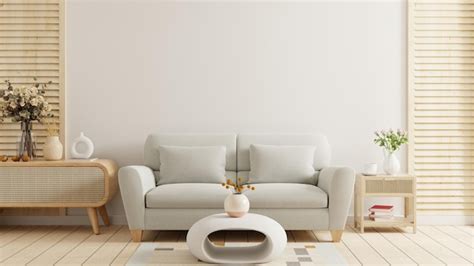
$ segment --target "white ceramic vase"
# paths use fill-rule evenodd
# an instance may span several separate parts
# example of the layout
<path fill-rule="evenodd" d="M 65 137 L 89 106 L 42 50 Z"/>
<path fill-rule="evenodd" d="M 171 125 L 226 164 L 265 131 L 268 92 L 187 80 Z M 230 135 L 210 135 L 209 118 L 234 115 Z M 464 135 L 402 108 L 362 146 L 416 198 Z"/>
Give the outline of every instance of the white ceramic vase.
<path fill-rule="evenodd" d="M 224 203 L 224 207 L 225 211 L 229 216 L 234 217 L 241 217 L 248 213 L 250 205 L 248 198 L 243 194 L 239 193 L 235 193 L 227 196 Z"/>
<path fill-rule="evenodd" d="M 390 175 L 394 175 L 399 173 L 400 169 L 400 163 L 395 153 L 393 152 L 384 151 L 384 160 L 383 167 L 386 174 Z"/>
<path fill-rule="evenodd" d="M 75 159 L 87 159 L 91 157 L 94 151 L 94 145 L 91 139 L 85 136 L 83 132 L 81 132 L 79 137 L 75 139 L 74 140 L 71 147 L 71 157 Z M 77 150 L 77 146 L 81 144 L 85 146 L 85 150 L 80 152 Z"/>
<path fill-rule="evenodd" d="M 63 151 L 63 146 L 61 142 L 60 141 L 59 136 L 48 136 L 44 145 L 43 150 L 43 154 L 45 159 L 48 160 L 60 160 L 62 159 Z"/>

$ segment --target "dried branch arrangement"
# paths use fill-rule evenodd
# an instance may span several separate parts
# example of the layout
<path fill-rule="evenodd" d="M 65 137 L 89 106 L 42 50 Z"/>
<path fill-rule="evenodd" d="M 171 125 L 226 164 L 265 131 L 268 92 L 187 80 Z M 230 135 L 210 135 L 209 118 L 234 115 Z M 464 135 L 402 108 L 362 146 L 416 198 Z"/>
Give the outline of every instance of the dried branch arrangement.
<path fill-rule="evenodd" d="M 242 178 L 237 178 L 237 182 L 235 184 L 231 179 L 227 179 L 226 183 L 222 183 L 221 185 L 227 189 L 232 190 L 233 193 L 237 193 L 238 194 L 242 193 L 246 190 L 255 190 L 255 187 L 250 185 L 243 185 L 242 182 Z"/>

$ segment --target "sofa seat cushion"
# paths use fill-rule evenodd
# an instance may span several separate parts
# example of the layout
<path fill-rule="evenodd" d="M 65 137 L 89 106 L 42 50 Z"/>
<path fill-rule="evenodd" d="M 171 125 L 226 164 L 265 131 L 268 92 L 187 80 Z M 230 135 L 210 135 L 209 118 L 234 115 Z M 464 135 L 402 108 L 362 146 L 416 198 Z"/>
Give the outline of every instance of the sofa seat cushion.
<path fill-rule="evenodd" d="M 177 209 L 202 208 L 213 209 L 223 209 L 225 199 L 230 192 L 224 188 L 219 184 L 203 183 L 180 183 L 176 184 L 170 184 L 160 185 L 146 194 L 146 208 Z"/>
<path fill-rule="evenodd" d="M 246 192 L 246 194 L 249 199 L 251 208 L 260 209 L 311 209 L 328 208 L 328 196 L 323 190 L 316 186 L 307 184 L 285 183 L 265 183 L 263 184 L 252 184 L 256 189 L 253 191 Z"/>
<path fill-rule="evenodd" d="M 230 192 L 217 184 L 195 183 L 182 183 L 178 184 L 168 184 L 159 186 L 147 193 L 146 198 L 146 208 L 169 209 L 223 209 L 224 201 L 227 196 Z M 328 204 L 327 194 L 317 186 L 304 184 L 272 183 L 266 184 L 255 184 L 256 190 L 245 192 L 250 202 L 250 207 L 254 209 L 312 209 L 327 208 Z"/>

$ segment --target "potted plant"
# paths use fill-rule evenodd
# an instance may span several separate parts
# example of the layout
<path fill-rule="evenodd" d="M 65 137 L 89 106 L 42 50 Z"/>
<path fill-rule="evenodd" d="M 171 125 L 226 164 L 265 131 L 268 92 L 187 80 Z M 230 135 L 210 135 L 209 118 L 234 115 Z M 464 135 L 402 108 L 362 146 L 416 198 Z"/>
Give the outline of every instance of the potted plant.
<path fill-rule="evenodd" d="M 33 159 L 36 156 L 35 151 L 35 144 L 32 138 L 32 125 L 34 121 L 41 122 L 43 118 L 52 117 L 51 107 L 46 100 L 45 97 L 47 85 L 46 83 L 39 83 L 34 79 L 35 83 L 30 87 L 23 86 L 21 87 L 13 87 L 13 84 L 7 80 L 5 81 L 6 89 L 0 91 L 0 99 L 4 100 L 0 102 L 0 122 L 7 118 L 14 122 L 20 122 L 22 134 L 19 142 L 18 153 L 19 157 L 25 160 Z"/>
<path fill-rule="evenodd" d="M 395 154 L 396 150 L 397 152 L 402 145 L 408 143 L 408 135 L 406 131 L 399 129 L 395 131 L 391 129 L 387 131 L 383 130 L 374 132 L 376 137 L 373 142 L 384 149 L 384 162 L 383 166 L 384 170 L 387 174 L 392 175 L 397 174 L 400 170 L 400 164 L 398 159 Z"/>
<path fill-rule="evenodd" d="M 248 213 L 250 205 L 247 197 L 242 193 L 246 190 L 255 190 L 255 187 L 248 185 L 243 185 L 241 177 L 237 179 L 235 184 L 231 179 L 227 179 L 227 183 L 222 183 L 222 186 L 232 191 L 232 193 L 227 196 L 224 203 L 224 207 L 225 211 L 229 216 L 234 217 L 241 217 Z"/>

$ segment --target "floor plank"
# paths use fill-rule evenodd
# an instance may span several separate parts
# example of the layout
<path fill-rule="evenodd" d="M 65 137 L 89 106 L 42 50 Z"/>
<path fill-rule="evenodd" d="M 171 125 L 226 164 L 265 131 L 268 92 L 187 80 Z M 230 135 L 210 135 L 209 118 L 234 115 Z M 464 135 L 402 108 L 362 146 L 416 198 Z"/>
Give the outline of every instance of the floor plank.
<path fill-rule="evenodd" d="M 362 263 L 352 252 L 344 243 L 343 241 L 339 242 L 336 243 L 332 242 L 332 238 L 329 232 L 330 231 L 313 231 L 314 234 L 320 244 L 327 244 L 334 245 L 336 248 L 345 259 L 348 265 L 362 265 Z M 343 239 L 344 237 L 344 233 L 342 237 Z"/>
<path fill-rule="evenodd" d="M 456 239 L 452 237 L 447 233 L 441 231 L 431 226 L 419 226 L 418 229 L 420 232 L 435 241 L 442 246 L 470 262 L 474 264 L 474 249 L 468 246 Z M 474 238 L 471 240 L 474 241 Z"/>
<path fill-rule="evenodd" d="M 36 228 L 33 226 L 22 226 L 15 229 L 16 230 L 11 230 L 4 233 L 0 238 L 0 248 L 2 248 L 7 245 L 13 241 L 14 241 L 23 235 L 34 230 Z"/>
<path fill-rule="evenodd" d="M 224 231 L 219 231 L 211 233 L 208 237 L 211 242 L 216 245 L 223 246 L 225 245 L 226 236 L 226 232 Z"/>
<path fill-rule="evenodd" d="M 328 231 L 287 231 L 288 242 L 313 243 L 317 248 L 321 245 L 329 245 L 336 248 L 347 264 L 352 265 L 370 264 L 375 265 L 412 265 L 416 264 L 425 265 L 439 265 L 448 264 L 471 265 L 473 261 L 471 256 L 474 251 L 469 241 L 473 238 L 469 232 L 470 227 L 445 226 L 419 226 L 417 234 L 411 233 L 411 229 L 407 231 L 395 228 L 387 228 L 367 229 L 366 233 L 360 234 L 351 227 L 346 228 L 342 237 L 342 241 L 334 244 Z M 62 265 L 125 265 L 140 244 L 132 242 L 128 227 L 122 226 L 101 227 L 102 235 L 93 235 L 89 226 L 63 226 L 59 227 L 47 226 L 0 227 L 0 258 L 3 265 Z M 223 245 L 227 242 L 263 242 L 264 236 L 260 233 L 249 231 L 219 231 L 208 237 L 218 245 Z M 187 231 L 145 231 L 143 241 L 174 242 L 185 242 Z"/>
<path fill-rule="evenodd" d="M 474 248 L 474 236 L 473 236 L 468 233 L 464 231 L 460 230 L 454 226 L 436 226 L 435 228 L 442 232 L 444 232 L 448 234 L 455 239 L 459 241 L 472 248 Z"/>
<path fill-rule="evenodd" d="M 474 225 L 469 225 L 471 226 L 456 226 L 456 228 L 469 234 L 472 236 L 474 236 Z"/>
<path fill-rule="evenodd" d="M 0 235 L 4 234 L 5 233 L 14 229 L 16 227 L 14 226 L 7 226 L 3 225 L 1 226 L 0 227 Z"/>
<path fill-rule="evenodd" d="M 315 236 L 318 240 L 318 242 L 325 243 L 335 243 L 332 240 L 332 238 L 329 231 L 313 231 L 313 232 Z M 344 233 L 342 236 L 343 239 L 344 235 Z"/>
<path fill-rule="evenodd" d="M 178 242 L 178 240 L 180 236 L 180 231 L 166 230 L 162 230 L 164 231 L 159 231 L 159 232 L 157 236 L 154 241 L 155 242 Z"/>
<path fill-rule="evenodd" d="M 401 234 L 397 231 L 392 228 L 376 228 L 375 230 L 384 238 L 409 257 L 418 264 L 441 265 L 445 264 L 435 256 L 429 252 Z"/>
<path fill-rule="evenodd" d="M 156 238 L 158 235 L 159 231 L 157 230 L 145 230 L 143 233 L 142 242 L 153 242 Z"/>
<path fill-rule="evenodd" d="M 28 263 L 28 265 L 39 265 L 54 264 L 62 258 L 68 253 L 92 235 L 91 227 L 87 226 L 87 227 L 82 226 L 72 233 L 66 238 L 63 239 L 45 251 Z"/>
<path fill-rule="evenodd" d="M 186 238 L 187 234 L 188 231 L 180 231 L 180 236 L 179 234 L 178 242 L 186 242 Z"/>
<path fill-rule="evenodd" d="M 126 265 L 126 264 L 130 257 L 134 254 L 135 250 L 139 247 L 140 243 L 134 242 L 129 241 L 126 246 L 122 249 L 118 255 L 113 261 L 111 265 L 117 266 L 120 265 Z"/>
<path fill-rule="evenodd" d="M 129 230 L 126 226 L 122 226 L 117 233 L 116 233 L 101 247 L 97 250 L 87 259 L 83 265 L 107 265 L 112 263 L 122 250 L 129 242 L 131 238 Z"/>
<path fill-rule="evenodd" d="M 266 238 L 265 235 L 259 232 L 255 231 L 249 231 L 248 230 L 247 235 L 248 242 L 263 242 L 265 239 Z"/>
<path fill-rule="evenodd" d="M 19 252 L 13 256 L 4 261 L 5 264 L 18 265 L 22 265 L 26 264 L 60 241 L 74 232 L 79 227 L 75 226 L 61 226 L 44 237 L 38 241 L 34 243 L 28 247 L 23 249 Z"/>
<path fill-rule="evenodd" d="M 350 228 L 346 228 L 344 231 L 342 241 L 361 262 L 362 264 L 383 265 L 389 265 L 388 261 L 385 259 L 375 250 L 366 242 L 365 242 L 361 236 Z"/>
<path fill-rule="evenodd" d="M 68 265 L 72 264 L 79 265 L 85 262 L 92 254 L 106 243 L 120 228 L 120 226 L 114 225 L 108 227 L 100 227 L 101 234 L 97 235 L 91 235 L 79 245 L 61 259 L 54 265 Z"/>
<path fill-rule="evenodd" d="M 318 242 L 317 238 L 316 237 L 312 231 L 306 230 L 293 230 L 292 232 L 294 239 L 295 237 L 295 242 L 309 242 L 313 243 Z"/>
<path fill-rule="evenodd" d="M 287 241 L 291 243 L 295 242 L 295 238 L 292 233 L 292 231 L 287 231 L 289 230 L 285 231 L 287 235 Z"/>
<path fill-rule="evenodd" d="M 44 237 L 53 231 L 57 227 L 38 227 L 22 235 L 18 238 L 6 245 L 1 248 L 0 257 L 0 262 L 2 262 L 14 255 L 20 252 L 24 249 L 27 248 L 43 237 Z"/>
<path fill-rule="evenodd" d="M 361 237 L 388 262 L 392 265 L 417 265 L 417 263 L 404 253 L 395 246 L 389 241 L 372 228 L 367 228 L 364 234 L 360 234 Z M 352 227 L 351 229 L 355 231 Z"/>
<path fill-rule="evenodd" d="M 229 231 L 226 231 L 225 242 L 230 242 L 228 243 L 235 242 L 248 242 L 248 240 L 247 231 L 242 231 L 233 230 Z"/>
<path fill-rule="evenodd" d="M 443 262 L 443 263 L 448 264 L 472 265 L 470 262 L 453 252 L 421 232 L 421 233 L 414 234 L 406 233 L 401 229 L 395 228 L 399 232 L 404 234 L 400 234 L 416 244 L 422 247 Z"/>

